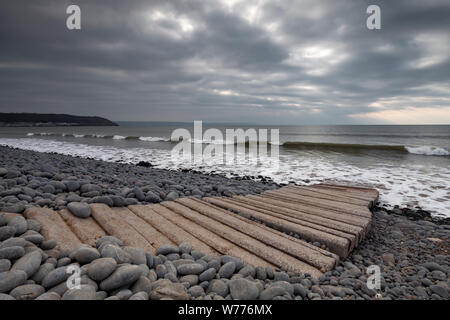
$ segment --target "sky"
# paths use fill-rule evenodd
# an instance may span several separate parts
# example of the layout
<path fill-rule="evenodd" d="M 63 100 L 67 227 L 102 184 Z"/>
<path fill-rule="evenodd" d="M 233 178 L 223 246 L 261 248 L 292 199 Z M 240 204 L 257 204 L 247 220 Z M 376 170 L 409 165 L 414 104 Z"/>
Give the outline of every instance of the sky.
<path fill-rule="evenodd" d="M 394 1 L 360 0 L 217 0 L 87 1 L 9 0 L 0 2 L 0 112 L 38 112 L 101 116 L 118 121 L 202 121 L 305 125 L 312 124 L 450 124 L 450 0 L 398 0 Z M 381 8 L 381 30 L 370 30 L 366 27 L 367 7 L 374 4 Z M 81 8 L 81 30 L 68 30 L 66 9 L 73 3 Z"/>

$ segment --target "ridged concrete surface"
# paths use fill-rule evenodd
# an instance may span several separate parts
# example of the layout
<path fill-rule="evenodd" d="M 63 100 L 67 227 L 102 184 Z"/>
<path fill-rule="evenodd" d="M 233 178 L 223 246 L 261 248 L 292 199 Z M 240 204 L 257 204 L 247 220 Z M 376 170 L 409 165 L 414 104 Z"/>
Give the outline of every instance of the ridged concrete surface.
<path fill-rule="evenodd" d="M 134 205 L 127 208 L 110 208 L 103 204 L 90 204 L 92 216 L 86 219 L 81 219 L 74 216 L 66 209 L 56 212 L 50 209 L 37 207 L 29 208 L 23 213 L 25 217 L 35 219 L 41 223 L 43 236 L 48 239 L 55 239 L 58 243 L 58 247 L 64 250 L 72 250 L 83 244 L 94 246 L 97 239 L 105 235 L 113 235 L 120 239 L 127 245 L 137 247 L 155 253 L 157 248 L 164 244 L 180 244 L 188 241 L 194 249 L 209 254 L 236 256 L 248 264 L 256 266 L 271 266 L 284 270 L 310 274 L 316 277 L 336 266 L 340 258 L 345 258 L 352 249 L 362 241 L 370 228 L 371 216 L 370 207 L 378 200 L 378 192 L 372 189 L 348 187 L 322 184 L 304 187 L 291 185 L 275 190 L 268 191 L 260 195 L 236 196 L 232 197 L 186 198 L 149 205 Z M 318 242 L 325 247 L 319 248 L 311 242 Z M 298 238 L 291 236 L 293 232 Z"/>

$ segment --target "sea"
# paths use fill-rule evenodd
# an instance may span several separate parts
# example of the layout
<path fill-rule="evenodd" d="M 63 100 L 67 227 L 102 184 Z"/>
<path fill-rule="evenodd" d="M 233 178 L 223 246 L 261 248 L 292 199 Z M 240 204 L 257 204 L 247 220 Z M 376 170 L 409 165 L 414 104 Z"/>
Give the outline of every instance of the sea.
<path fill-rule="evenodd" d="M 118 127 L 0 127 L 0 145 L 42 152 L 51 152 L 112 162 L 135 163 L 146 161 L 159 168 L 172 169 L 193 169 L 207 173 L 212 172 L 230 176 L 260 176 L 269 177 L 279 183 L 295 182 L 302 185 L 321 183 L 330 183 L 377 188 L 380 193 L 380 202 L 390 207 L 395 206 L 415 208 L 419 207 L 438 217 L 450 217 L 450 125 L 347 125 L 325 126 L 269 126 L 252 124 L 202 123 L 202 132 L 213 129 L 222 133 L 222 139 L 200 136 L 194 137 L 194 123 L 144 122 L 120 122 Z M 261 156 L 257 161 L 223 161 L 218 151 L 235 144 L 237 151 L 240 143 L 226 138 L 226 130 L 244 129 L 254 129 L 258 134 L 259 145 L 268 148 L 268 157 L 277 156 L 277 165 Z M 180 139 L 172 135 L 176 129 L 186 129 L 191 135 L 190 139 L 184 138 L 183 142 L 198 145 L 204 150 L 209 146 L 217 147 L 212 156 L 202 162 L 173 157 L 173 149 L 180 144 Z M 249 151 L 249 139 L 244 149 Z M 267 137 L 261 134 L 266 130 Z"/>

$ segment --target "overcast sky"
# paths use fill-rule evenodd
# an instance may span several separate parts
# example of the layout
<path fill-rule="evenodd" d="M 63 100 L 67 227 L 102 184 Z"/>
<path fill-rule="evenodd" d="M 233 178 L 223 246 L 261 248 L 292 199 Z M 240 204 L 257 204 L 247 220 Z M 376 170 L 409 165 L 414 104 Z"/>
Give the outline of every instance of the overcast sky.
<path fill-rule="evenodd" d="M 387 123 L 402 124 L 433 123 L 450 124 L 450 0 L 399 0 L 393 1 L 337 0 L 227 0 L 95 1 L 3 0 L 0 5 L 0 112 L 45 112 L 103 116 L 113 120 L 163 121 L 231 121 L 274 124 L 348 124 Z M 71 31 L 66 28 L 66 7 L 75 3 L 81 7 L 81 30 Z M 372 3 L 381 7 L 381 30 L 368 30 L 366 26 L 367 8 Z"/>

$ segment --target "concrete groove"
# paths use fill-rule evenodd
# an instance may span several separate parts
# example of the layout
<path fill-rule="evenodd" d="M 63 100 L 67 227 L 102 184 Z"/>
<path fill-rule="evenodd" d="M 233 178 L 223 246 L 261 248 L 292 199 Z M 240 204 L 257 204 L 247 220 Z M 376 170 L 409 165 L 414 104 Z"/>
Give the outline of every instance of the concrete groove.
<path fill-rule="evenodd" d="M 342 212 L 353 215 L 363 217 L 370 217 L 371 214 L 368 208 L 357 206 L 349 207 L 353 205 L 342 204 L 337 202 L 321 199 L 314 199 L 303 196 L 294 195 L 284 191 L 280 189 L 275 192 L 271 190 L 263 193 L 265 195 L 269 195 L 273 197 L 280 198 L 285 201 L 290 201 L 290 202 L 307 204 L 322 208 L 336 210 L 334 211 Z"/>
<path fill-rule="evenodd" d="M 192 248 L 207 254 L 236 256 L 247 264 L 265 267 L 270 266 L 284 270 L 310 274 L 316 278 L 335 267 L 341 258 L 345 258 L 352 249 L 360 243 L 369 231 L 371 224 L 371 213 L 369 209 L 378 199 L 378 191 L 371 189 L 321 184 L 309 186 L 288 185 L 277 190 L 271 190 L 258 195 L 223 197 L 209 197 L 201 199 L 190 197 L 180 198 L 175 201 L 164 201 L 159 204 L 141 205 L 118 208 L 111 208 L 103 204 L 90 204 L 91 216 L 84 219 L 76 217 L 67 208 L 56 212 L 48 208 L 34 207 L 27 208 L 23 214 L 27 218 L 36 219 L 41 225 L 41 232 L 44 238 L 57 240 L 57 248 L 66 251 L 71 251 L 84 244 L 94 246 L 98 239 L 106 235 L 113 235 L 120 239 L 127 245 L 143 249 L 155 254 L 157 248 L 165 244 L 179 245 L 184 242 L 190 243 Z M 328 247 L 326 251 L 309 242 L 316 241 Z M 299 234 L 299 239 L 287 234 Z"/>
<path fill-rule="evenodd" d="M 366 230 L 367 224 L 370 220 L 367 218 L 337 212 L 333 210 L 329 210 L 321 208 L 314 207 L 309 205 L 293 203 L 284 201 L 275 197 L 270 196 L 266 195 L 250 195 L 245 198 L 255 200 L 274 205 L 280 208 L 285 208 L 290 209 L 314 216 L 323 217 L 335 221 L 339 221 L 343 223 L 360 227 Z"/>
<path fill-rule="evenodd" d="M 207 244 L 214 247 L 220 254 L 234 256 L 240 258 L 247 264 L 263 266 L 273 266 L 272 264 L 258 257 L 244 249 L 236 245 L 217 234 L 203 227 L 191 220 L 171 210 L 164 206 L 169 202 L 162 202 L 161 205 L 156 205 L 153 207 L 154 211 L 161 215 L 172 222 L 198 238 Z"/>
<path fill-rule="evenodd" d="M 241 207 L 241 206 L 229 203 L 216 198 L 205 198 L 204 200 L 224 208 L 230 209 L 239 214 L 241 214 L 248 218 L 252 217 L 265 222 L 269 226 L 278 228 L 283 231 L 297 233 L 304 239 L 311 242 L 318 241 L 326 245 L 333 252 L 337 254 L 341 257 L 345 257 L 347 256 L 351 246 L 351 240 L 319 230 L 287 221 L 283 219 L 273 217 L 254 210 Z"/>
<path fill-rule="evenodd" d="M 336 193 L 332 194 L 333 195 L 321 193 L 315 190 L 315 191 L 310 190 L 299 187 L 288 185 L 282 189 L 291 193 L 304 196 L 308 196 L 313 198 L 329 200 L 360 206 L 364 206 L 368 207 L 369 203 L 365 200 L 358 199 L 346 197 Z"/>
<path fill-rule="evenodd" d="M 323 184 L 318 184 L 309 187 L 316 188 L 323 190 L 331 190 L 335 192 L 341 192 L 341 194 L 345 194 L 362 199 L 370 201 L 377 201 L 378 199 L 379 194 L 377 190 L 373 189 L 362 188 L 354 187 L 343 186 Z"/>
<path fill-rule="evenodd" d="M 313 223 L 293 217 L 273 212 L 273 211 L 262 208 L 249 205 L 236 199 L 230 200 L 221 198 L 221 200 L 231 204 L 242 206 L 244 208 L 256 211 L 265 214 L 274 218 L 285 220 L 302 226 L 311 228 L 316 230 L 325 232 L 329 234 L 348 239 L 350 242 L 350 246 L 349 250 L 351 250 L 357 245 L 359 236 L 355 234 L 331 228 L 315 223 Z M 265 222 L 264 220 L 261 221 Z"/>
<path fill-rule="evenodd" d="M 191 208 L 183 205 L 179 201 L 170 203 L 170 209 L 175 212 L 191 219 L 214 233 L 219 234 L 223 237 L 239 246 L 248 248 L 249 251 L 278 267 L 284 270 L 310 274 L 315 277 L 319 277 L 322 273 L 320 270 L 279 250 L 272 248 L 250 236 L 239 232 L 227 225 L 218 224 L 218 221 Z"/>
<path fill-rule="evenodd" d="M 350 225 L 334 220 L 329 219 L 306 214 L 301 212 L 286 208 L 277 207 L 277 206 L 252 200 L 241 196 L 232 198 L 243 204 L 247 207 L 252 207 L 262 212 L 268 212 L 281 218 L 285 218 L 287 219 L 292 218 L 297 219 L 289 221 L 295 222 L 298 220 L 302 220 L 311 223 L 319 225 L 332 229 L 354 235 L 358 243 L 362 238 L 363 228 Z"/>
<path fill-rule="evenodd" d="M 37 220 L 41 225 L 41 234 L 47 239 L 54 239 L 59 241 L 57 247 L 62 250 L 69 252 L 77 248 L 83 244 L 78 237 L 73 233 L 61 217 L 57 213 L 50 209 L 46 208 L 34 207 L 30 207 L 25 210 L 23 214 L 27 220 L 31 218 Z"/>
<path fill-rule="evenodd" d="M 257 226 L 265 231 L 265 232 L 274 233 L 291 241 L 295 242 L 302 247 L 306 247 L 310 249 L 326 256 L 333 258 L 336 262 L 336 266 L 340 260 L 339 256 L 331 252 L 318 247 L 311 244 L 302 240 L 289 235 L 273 228 L 271 228 L 258 222 L 250 220 L 237 214 L 233 216 L 246 222 Z M 231 213 L 227 210 L 216 206 L 210 203 L 202 201 L 196 198 L 192 197 L 192 200 L 200 202 L 226 214 Z"/>
<path fill-rule="evenodd" d="M 95 220 L 108 234 L 116 237 L 123 241 L 125 245 L 130 246 L 141 248 L 145 250 L 151 251 L 156 250 L 150 244 L 147 240 L 138 233 L 127 223 L 123 221 L 115 214 L 111 208 L 104 204 L 90 204 L 91 211 L 91 215 Z"/>
<path fill-rule="evenodd" d="M 133 205 L 128 207 L 131 211 L 144 220 L 172 241 L 178 245 L 184 242 L 189 242 L 194 249 L 205 253 L 209 253 L 216 254 L 217 251 L 192 235 L 171 222 L 161 216 L 155 212 L 152 208 L 153 205 Z"/>
<path fill-rule="evenodd" d="M 114 213 L 120 216 L 121 219 L 125 221 L 140 234 L 151 244 L 154 249 L 151 254 L 156 254 L 156 249 L 165 244 L 176 244 L 173 242 L 145 221 L 136 215 L 130 210 L 127 208 L 121 207 L 113 208 Z"/>
<path fill-rule="evenodd" d="M 260 241 L 279 250 L 283 251 L 288 254 L 292 255 L 303 261 L 309 261 L 313 266 L 327 270 L 333 267 L 335 260 L 325 257 L 319 253 L 308 248 L 304 247 L 299 248 L 298 246 L 286 239 L 274 234 L 269 234 L 260 228 L 259 226 L 250 224 L 245 221 L 236 218 L 234 214 L 230 213 L 224 215 L 222 211 L 216 210 L 215 208 L 205 205 L 204 201 L 185 198 L 176 200 L 180 203 L 211 218 L 223 223 L 236 230 Z"/>
<path fill-rule="evenodd" d="M 90 217 L 84 219 L 80 219 L 75 216 L 67 209 L 63 209 L 57 212 L 62 218 L 74 234 L 79 238 L 81 242 L 89 245 L 95 247 L 97 240 L 104 236 L 108 235 L 107 234 L 100 225 L 98 225 L 94 219 Z"/>

